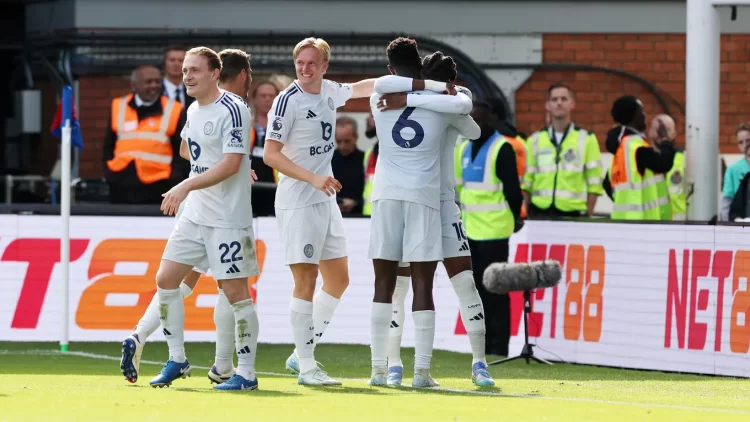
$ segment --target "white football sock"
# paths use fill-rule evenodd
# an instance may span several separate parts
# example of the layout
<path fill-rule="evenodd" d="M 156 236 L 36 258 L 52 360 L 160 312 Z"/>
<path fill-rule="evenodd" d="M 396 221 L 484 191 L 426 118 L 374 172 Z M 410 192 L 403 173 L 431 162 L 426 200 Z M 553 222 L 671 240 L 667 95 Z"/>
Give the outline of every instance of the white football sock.
<path fill-rule="evenodd" d="M 255 365 L 259 327 L 258 316 L 253 304 L 252 299 L 246 299 L 231 305 L 233 310 L 234 319 L 236 322 L 235 328 L 236 342 L 236 347 L 238 358 L 238 364 L 236 373 L 248 380 L 255 380 Z"/>
<path fill-rule="evenodd" d="M 193 290 L 188 285 L 183 282 L 182 281 L 179 288 L 183 299 L 188 297 L 192 294 Z"/>
<path fill-rule="evenodd" d="M 328 326 L 339 303 L 340 299 L 332 296 L 321 289 L 317 292 L 313 298 L 313 314 L 315 341 L 314 345 L 318 343 Z"/>
<path fill-rule="evenodd" d="M 182 364 L 186 359 L 184 345 L 184 304 L 179 289 L 162 289 L 157 287 L 157 293 L 159 301 L 159 311 L 161 326 L 167 341 L 171 360 Z"/>
<path fill-rule="evenodd" d="M 222 375 L 231 372 L 233 368 L 233 356 L 235 352 L 235 317 L 234 312 L 225 295 L 222 289 L 218 289 L 218 293 L 214 313 L 214 319 L 216 330 L 216 341 L 215 364 L 217 372 Z"/>
<path fill-rule="evenodd" d="M 415 369 L 429 369 L 433 350 L 435 331 L 435 311 L 429 310 L 412 312 L 412 316 L 414 321 L 415 331 Z"/>
<path fill-rule="evenodd" d="M 298 357 L 300 373 L 304 373 L 314 369 L 317 365 L 314 358 L 313 348 L 314 342 L 313 303 L 302 299 L 292 298 L 290 306 L 290 316 L 294 340 L 296 348 L 295 351 Z"/>
<path fill-rule="evenodd" d="M 405 318 L 405 301 L 409 289 L 410 277 L 406 276 L 398 276 L 395 290 L 392 299 L 392 319 L 390 324 L 387 351 L 388 349 L 388 367 L 396 366 L 403 367 L 401 359 L 401 343 Z"/>
<path fill-rule="evenodd" d="M 156 295 L 155 293 L 146 311 L 136 326 L 134 333 L 137 335 L 140 342 L 145 343 L 148 337 L 149 337 L 159 328 L 160 324 L 158 306 L 159 302 L 157 293 Z M 192 289 L 183 283 L 180 286 L 180 291 L 183 298 L 187 297 L 192 293 Z"/>
<path fill-rule="evenodd" d="M 464 271 L 451 278 L 451 283 L 458 298 L 459 302 L 460 314 L 469 339 L 473 357 L 473 363 L 480 362 L 486 363 L 485 348 L 486 336 L 485 317 L 483 304 L 475 284 L 472 271 Z"/>
<path fill-rule="evenodd" d="M 371 350 L 372 368 L 379 368 L 386 367 L 388 363 L 387 345 L 388 335 L 392 311 L 392 303 L 379 303 L 373 302 L 371 310 Z"/>

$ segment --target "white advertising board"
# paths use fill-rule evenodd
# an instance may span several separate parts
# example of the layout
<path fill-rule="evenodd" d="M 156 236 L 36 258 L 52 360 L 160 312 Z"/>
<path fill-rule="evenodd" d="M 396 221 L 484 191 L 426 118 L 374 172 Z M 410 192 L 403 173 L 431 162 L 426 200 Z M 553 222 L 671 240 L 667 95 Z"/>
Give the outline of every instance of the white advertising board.
<path fill-rule="evenodd" d="M 534 310 L 528 326 L 537 355 L 552 360 L 622 367 L 741 376 L 750 376 L 750 238 L 746 228 L 738 227 L 552 222 L 531 222 L 511 239 L 511 261 L 557 259 L 564 267 L 563 278 L 556 288 L 533 292 Z M 155 274 L 174 219 L 161 217 L 76 217 L 71 217 L 70 310 L 70 341 L 120 341 L 130 333 L 155 293 Z M 60 335 L 62 277 L 59 261 L 60 217 L 44 216 L 2 215 L 0 219 L 0 341 L 56 341 Z M 288 309 L 292 288 L 291 274 L 283 262 L 283 253 L 274 219 L 258 218 L 255 226 L 261 275 L 251 281 L 261 323 L 260 343 L 292 343 Z M 349 242 L 350 285 L 325 335 L 324 342 L 368 344 L 373 275 L 371 262 L 365 258 L 369 239 L 369 219 L 345 219 Z M 443 268 L 438 269 L 434 293 L 437 315 L 436 348 L 468 353 L 470 347 L 459 317 L 457 300 Z M 206 275 L 186 302 L 186 341 L 214 341 L 213 308 L 216 291 L 215 282 Z M 523 343 L 522 294 L 511 293 L 511 355 L 519 354 Z M 412 322 L 407 315 L 403 346 L 413 346 Z M 164 340 L 158 331 L 153 340 Z"/>

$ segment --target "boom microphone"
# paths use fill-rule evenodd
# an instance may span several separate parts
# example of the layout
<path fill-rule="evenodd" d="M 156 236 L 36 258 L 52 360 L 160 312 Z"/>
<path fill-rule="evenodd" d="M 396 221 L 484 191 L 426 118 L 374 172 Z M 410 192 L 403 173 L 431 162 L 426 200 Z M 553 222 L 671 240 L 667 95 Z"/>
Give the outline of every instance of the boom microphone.
<path fill-rule="evenodd" d="M 562 276 L 561 267 L 559 262 L 555 260 L 547 260 L 528 263 L 493 263 L 484 271 L 483 278 L 483 283 L 487 290 L 493 293 L 500 294 L 506 294 L 511 291 L 528 291 L 534 289 L 555 287 L 558 284 Z"/>

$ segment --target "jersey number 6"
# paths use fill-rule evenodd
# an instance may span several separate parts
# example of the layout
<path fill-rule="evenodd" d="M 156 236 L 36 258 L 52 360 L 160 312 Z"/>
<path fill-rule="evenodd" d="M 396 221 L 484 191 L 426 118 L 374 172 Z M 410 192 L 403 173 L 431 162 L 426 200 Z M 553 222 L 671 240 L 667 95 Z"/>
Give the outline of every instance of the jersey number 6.
<path fill-rule="evenodd" d="M 409 120 L 409 118 L 415 109 L 414 107 L 407 107 L 399 117 L 392 130 L 392 138 L 397 145 L 403 148 L 415 148 L 424 140 L 424 129 L 416 120 Z M 408 140 L 403 138 L 401 134 L 402 130 L 407 127 L 412 129 L 415 133 L 413 138 Z"/>

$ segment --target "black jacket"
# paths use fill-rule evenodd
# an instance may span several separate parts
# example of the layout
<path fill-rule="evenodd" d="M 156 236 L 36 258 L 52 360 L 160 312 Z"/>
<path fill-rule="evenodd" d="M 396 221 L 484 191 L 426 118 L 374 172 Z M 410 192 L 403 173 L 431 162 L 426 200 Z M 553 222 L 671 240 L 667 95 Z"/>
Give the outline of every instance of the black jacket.
<path fill-rule="evenodd" d="M 737 218 L 744 218 L 748 217 L 748 201 L 750 197 L 750 192 L 747 191 L 750 187 L 750 172 L 742 180 L 735 195 L 732 199 L 729 212 L 729 221 L 733 221 Z"/>

